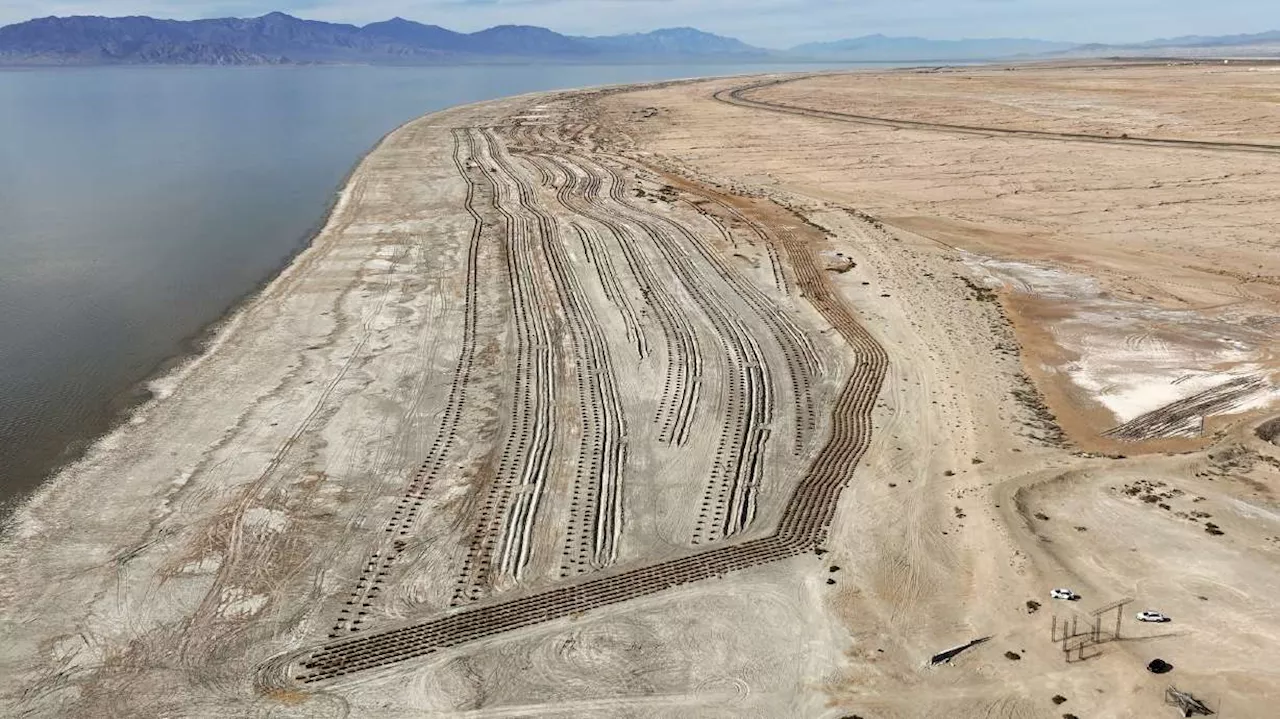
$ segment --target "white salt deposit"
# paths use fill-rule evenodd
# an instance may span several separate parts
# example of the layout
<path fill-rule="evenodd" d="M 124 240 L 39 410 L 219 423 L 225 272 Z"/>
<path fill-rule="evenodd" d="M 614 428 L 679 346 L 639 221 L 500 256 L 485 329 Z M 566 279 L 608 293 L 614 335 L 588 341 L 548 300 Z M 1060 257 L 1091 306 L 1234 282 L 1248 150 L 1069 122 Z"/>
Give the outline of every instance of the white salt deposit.
<path fill-rule="evenodd" d="M 1244 338 L 1255 331 L 1215 320 L 1191 311 L 1166 310 L 1108 296 L 1096 280 L 1049 267 L 968 255 L 963 259 L 970 268 L 986 276 L 987 284 L 1002 283 L 1019 292 L 1062 302 L 1060 308 L 1069 311 L 1047 328 L 1061 347 L 1077 358 L 1061 367 L 1074 384 L 1087 391 L 1121 423 L 1242 376 L 1259 372 L 1263 352 Z M 1262 391 L 1243 397 L 1235 411 L 1261 406 L 1276 399 L 1276 392 Z"/>

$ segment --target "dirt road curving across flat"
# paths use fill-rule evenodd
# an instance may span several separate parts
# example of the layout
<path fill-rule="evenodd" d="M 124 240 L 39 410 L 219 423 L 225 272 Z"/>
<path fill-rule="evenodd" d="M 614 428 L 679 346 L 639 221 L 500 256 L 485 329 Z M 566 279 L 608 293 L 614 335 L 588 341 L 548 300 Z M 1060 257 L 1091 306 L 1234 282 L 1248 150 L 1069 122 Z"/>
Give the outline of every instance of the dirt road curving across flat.
<path fill-rule="evenodd" d="M 1075 132 L 1054 132 L 1034 129 L 958 124 L 864 115 L 816 107 L 807 107 L 759 99 L 751 96 L 751 92 L 807 79 L 812 76 L 801 76 L 772 79 L 719 91 L 713 96 L 719 101 L 767 111 L 802 115 L 815 118 L 880 126 L 963 134 L 1069 142 L 1094 143 L 1179 149 L 1280 154 L 1280 144 L 1237 142 L 1130 136 L 1126 132 L 1116 136 Z"/>

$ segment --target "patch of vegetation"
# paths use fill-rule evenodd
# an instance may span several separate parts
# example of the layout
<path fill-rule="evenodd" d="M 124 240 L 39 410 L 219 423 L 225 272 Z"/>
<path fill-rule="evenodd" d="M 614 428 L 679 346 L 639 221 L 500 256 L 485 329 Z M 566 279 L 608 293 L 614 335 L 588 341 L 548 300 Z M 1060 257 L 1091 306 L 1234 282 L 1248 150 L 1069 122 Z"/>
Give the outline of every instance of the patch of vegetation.
<path fill-rule="evenodd" d="M 851 216 L 857 219 L 867 223 L 879 230 L 884 230 L 884 224 L 874 217 L 866 213 L 856 209 L 846 208 L 846 212 Z"/>
<path fill-rule="evenodd" d="M 958 275 L 959 279 L 968 287 L 972 294 L 972 299 L 981 302 L 996 302 L 998 299 L 998 294 L 992 289 L 976 283 L 967 277 Z"/>
<path fill-rule="evenodd" d="M 1060 447 L 1067 446 L 1066 436 L 1057 422 L 1056 417 L 1048 406 L 1039 390 L 1025 373 L 1021 373 L 1014 378 L 1018 385 L 1011 391 L 1013 396 L 1031 415 L 1031 425 L 1039 431 L 1030 435 L 1034 439 L 1046 445 Z"/>
<path fill-rule="evenodd" d="M 1280 416 L 1266 422 L 1258 426 L 1255 431 L 1256 435 L 1264 441 L 1280 445 Z"/>

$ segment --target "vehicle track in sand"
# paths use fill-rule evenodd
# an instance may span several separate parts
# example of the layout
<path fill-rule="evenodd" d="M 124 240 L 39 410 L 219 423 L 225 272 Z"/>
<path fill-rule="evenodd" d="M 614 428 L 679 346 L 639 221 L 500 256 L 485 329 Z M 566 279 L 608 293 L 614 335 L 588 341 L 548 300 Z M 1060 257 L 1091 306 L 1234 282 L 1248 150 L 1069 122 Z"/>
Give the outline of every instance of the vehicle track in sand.
<path fill-rule="evenodd" d="M 563 157 L 533 154 L 529 156 L 535 165 L 545 162 L 574 178 L 574 184 L 563 193 L 556 193 L 565 208 L 606 228 L 610 234 L 614 245 L 622 252 L 629 270 L 664 337 L 666 369 L 655 421 L 662 428 L 658 440 L 680 446 L 686 442 L 698 401 L 699 381 L 704 360 L 692 323 L 682 307 L 659 276 L 647 255 L 638 249 L 639 237 L 629 226 L 600 206 L 602 178 L 574 165 Z"/>
<path fill-rule="evenodd" d="M 482 173 L 493 192 L 493 209 L 503 218 L 508 280 L 515 339 L 515 359 L 512 413 L 495 481 L 490 485 L 480 519 L 474 529 L 451 605 L 480 599 L 499 574 L 517 580 L 530 559 L 532 536 L 551 461 L 556 411 L 556 349 L 548 325 L 548 312 L 552 305 L 544 293 L 538 275 L 540 271 L 539 243 L 559 240 L 556 227 L 533 207 L 530 188 L 511 166 L 491 131 L 469 129 Z"/>
<path fill-rule="evenodd" d="M 483 194 L 468 165 L 474 156 L 474 141 L 464 130 L 453 130 L 454 150 L 452 160 L 459 174 L 466 181 L 467 193 L 463 206 L 472 220 L 464 283 L 464 314 L 461 346 L 438 430 L 426 457 L 412 476 L 384 528 L 385 537 L 365 560 L 354 587 L 330 630 L 330 638 L 341 636 L 343 632 L 360 632 L 370 610 L 384 589 L 388 577 L 407 544 L 405 539 L 413 530 L 430 488 L 444 469 L 445 462 L 457 446 L 459 421 L 466 401 L 476 349 L 478 265 L 481 238 L 485 224 L 475 205 Z"/>
<path fill-rule="evenodd" d="M 677 586 L 809 552 L 821 546 L 841 491 L 868 447 L 871 431 L 871 413 L 888 365 L 885 352 L 832 290 L 810 247 L 789 232 L 778 234 L 781 250 L 804 297 L 845 341 L 852 356 L 851 371 L 831 405 L 832 431 L 797 485 L 791 490 L 774 532 L 761 538 L 717 543 L 710 548 L 646 565 L 610 568 L 550 589 L 506 599 L 498 598 L 480 601 L 426 621 L 369 632 L 275 658 L 261 668 L 258 680 L 263 689 L 315 684 L 390 665 L 496 635 L 653 594 Z M 680 235 L 652 220 L 629 218 L 653 223 L 654 243 L 677 243 Z M 513 217 L 513 232 L 522 232 L 518 219 Z"/>
<path fill-rule="evenodd" d="M 851 123 L 946 133 L 1011 137 L 1025 139 L 1205 151 L 1280 154 L 1280 145 L 1259 143 L 1239 143 L 1203 140 L 1165 139 L 1148 137 L 1114 136 L 1085 133 L 1074 133 L 942 123 L 863 115 L 792 105 L 745 97 L 745 93 L 809 79 L 815 76 L 778 78 L 719 91 L 713 95 L 716 100 L 740 107 Z"/>
<path fill-rule="evenodd" d="M 573 338 L 580 419 L 582 431 L 560 577 L 606 567 L 615 561 L 622 527 L 622 487 L 627 457 L 627 424 L 609 347 L 598 320 L 563 244 L 548 238 L 544 244 L 554 283 Z M 584 248 L 591 247 L 586 230 L 572 222 L 572 228 Z M 601 252 L 594 259 L 598 274 L 609 258 Z M 606 289 L 609 271 L 600 277 Z M 624 305 L 625 297 L 618 297 L 614 306 Z M 549 173 L 543 180 L 555 180 Z M 568 184 L 559 185 L 564 193 Z"/>

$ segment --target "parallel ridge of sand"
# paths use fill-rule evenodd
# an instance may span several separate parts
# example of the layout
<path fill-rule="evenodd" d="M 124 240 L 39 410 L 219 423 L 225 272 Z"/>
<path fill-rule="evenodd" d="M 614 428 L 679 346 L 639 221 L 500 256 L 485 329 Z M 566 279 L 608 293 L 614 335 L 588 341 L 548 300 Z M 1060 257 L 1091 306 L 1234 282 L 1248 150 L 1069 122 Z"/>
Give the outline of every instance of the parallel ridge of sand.
<path fill-rule="evenodd" d="M 986 123 L 972 98 L 986 92 L 1007 104 L 1045 84 L 1090 87 L 1087 73 L 1208 90 L 1217 69 L 1090 69 L 841 75 L 774 84 L 738 79 L 526 97 L 450 110 L 406 124 L 363 161 L 315 245 L 229 323 L 210 352 L 180 374 L 173 389 L 58 478 L 26 509 L 2 552 L 0 695 L 13 713 L 70 715 L 475 716 L 951 716 L 1134 715 L 1160 712 L 1164 685 L 1141 669 L 1151 651 L 1175 663 L 1181 688 L 1246 711 L 1274 703 L 1274 669 L 1255 660 L 1277 638 L 1273 541 L 1280 448 L 1250 427 L 1264 408 L 1274 346 L 1265 327 L 1277 297 L 1268 287 L 1270 157 L 1249 152 L 1226 164 L 1211 149 L 1094 142 L 1071 151 L 1059 140 L 838 121 L 857 99 L 885 115 Z M 1173 633 L 1121 618 L 1122 636 L 1087 631 L 1052 643 L 1050 628 L 1126 595 L 1176 616 Z M 1195 100 L 1171 137 L 1270 143 L 1227 126 L 1198 135 L 1211 102 Z M 1067 105 L 1042 131 L 1097 133 L 1098 113 Z M 1226 194 L 1256 201 L 1206 241 L 1177 228 L 1176 220 L 1204 228 L 1227 215 Z M 1041 607 L 1048 587 L 1067 584 L 1086 596 L 1078 607 Z M 1076 451 L 1068 442 L 1114 442 L 1136 456 L 1119 460 Z M 934 652 L 988 636 L 945 668 L 925 668 Z M 1165 410 L 1141 405 L 1157 381 L 1182 388 Z M 721 100 L 781 96 L 809 114 Z M 1127 118 L 1156 101 L 1151 90 L 1118 103 Z M 1098 183 L 1153 172 L 1142 190 Z M 1149 433 L 1203 433 L 1160 446 Z"/>

